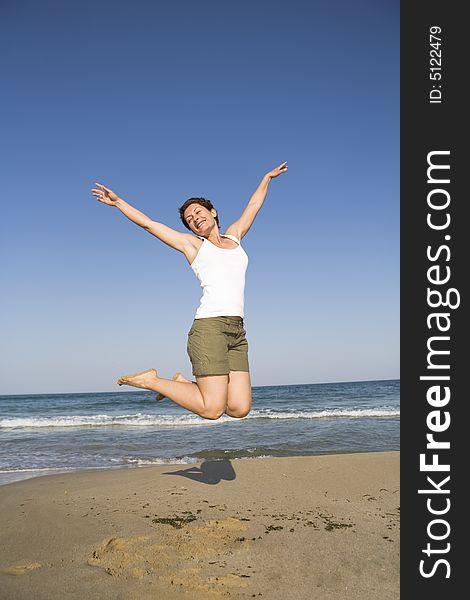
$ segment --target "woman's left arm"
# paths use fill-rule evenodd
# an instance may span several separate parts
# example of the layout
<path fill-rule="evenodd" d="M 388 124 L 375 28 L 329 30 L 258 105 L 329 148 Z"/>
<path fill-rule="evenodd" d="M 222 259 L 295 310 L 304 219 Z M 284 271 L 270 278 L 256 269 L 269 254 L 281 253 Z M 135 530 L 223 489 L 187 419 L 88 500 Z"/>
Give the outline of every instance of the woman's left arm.
<path fill-rule="evenodd" d="M 263 204 L 267 194 L 269 184 L 272 178 L 274 178 L 287 171 L 287 161 L 264 175 L 259 185 L 251 197 L 240 218 L 229 226 L 225 234 L 233 235 L 240 240 L 246 235 Z"/>

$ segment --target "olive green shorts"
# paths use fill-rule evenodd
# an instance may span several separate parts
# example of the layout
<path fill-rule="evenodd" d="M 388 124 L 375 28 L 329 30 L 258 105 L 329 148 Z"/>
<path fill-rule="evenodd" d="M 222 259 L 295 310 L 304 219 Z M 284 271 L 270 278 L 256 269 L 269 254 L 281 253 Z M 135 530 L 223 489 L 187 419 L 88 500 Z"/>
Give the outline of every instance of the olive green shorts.
<path fill-rule="evenodd" d="M 208 318 L 195 319 L 188 335 L 187 351 L 192 364 L 194 376 L 221 375 L 227 374 L 231 371 L 242 371 L 249 372 L 248 355 L 248 343 L 245 337 L 246 333 L 243 325 L 243 320 L 230 319 L 226 317 L 210 317 Z"/>

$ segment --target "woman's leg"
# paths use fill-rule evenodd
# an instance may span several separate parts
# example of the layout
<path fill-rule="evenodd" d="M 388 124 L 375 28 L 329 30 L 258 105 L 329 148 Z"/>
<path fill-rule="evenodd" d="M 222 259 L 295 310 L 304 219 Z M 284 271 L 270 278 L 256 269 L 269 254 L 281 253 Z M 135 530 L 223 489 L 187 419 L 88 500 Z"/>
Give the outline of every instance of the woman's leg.
<path fill-rule="evenodd" d="M 192 383 L 191 381 L 185 378 L 181 372 L 178 372 L 173 375 L 172 380 L 173 381 L 179 381 L 188 383 Z M 159 393 L 156 396 L 156 401 L 160 401 L 166 398 L 165 394 Z"/>
<path fill-rule="evenodd" d="M 239 418 L 246 416 L 250 412 L 252 400 L 250 373 L 242 371 L 230 371 L 229 376 L 227 406 L 225 412 L 228 416 Z"/>
<path fill-rule="evenodd" d="M 226 406 L 225 414 L 233 417 L 240 418 L 245 416 L 250 412 L 252 403 L 251 385 L 250 374 L 247 372 L 241 372 L 231 371 L 229 375 L 227 408 Z M 191 381 L 185 378 L 181 372 L 176 372 L 171 380 L 191 383 Z M 165 397 L 163 394 L 157 394 L 157 400 L 161 400 Z"/>
<path fill-rule="evenodd" d="M 226 410 L 228 395 L 228 375 L 221 375 L 201 377 L 196 377 L 197 383 L 185 382 L 169 380 L 158 377 L 156 369 L 151 369 L 144 372 L 120 377 L 117 383 L 121 385 L 128 385 L 161 393 L 183 407 L 207 419 L 218 419 Z"/>

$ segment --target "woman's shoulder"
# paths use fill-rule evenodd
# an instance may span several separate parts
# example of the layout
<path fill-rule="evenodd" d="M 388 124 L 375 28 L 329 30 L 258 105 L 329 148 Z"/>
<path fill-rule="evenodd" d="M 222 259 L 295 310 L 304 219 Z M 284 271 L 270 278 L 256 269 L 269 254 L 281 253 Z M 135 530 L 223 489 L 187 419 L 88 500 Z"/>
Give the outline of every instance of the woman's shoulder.
<path fill-rule="evenodd" d="M 196 252 L 197 253 L 203 244 L 204 242 L 204 238 L 196 236 L 197 235 L 189 235 L 187 241 L 187 245 L 188 249 Z"/>
<path fill-rule="evenodd" d="M 235 221 L 235 222 L 228 226 L 224 235 L 231 236 L 235 238 L 236 238 L 237 242 L 241 244 L 241 240 L 244 235 L 243 231 L 238 221 Z"/>
<path fill-rule="evenodd" d="M 186 240 L 185 250 L 184 253 L 189 263 L 192 264 L 198 253 L 204 241 L 204 238 L 197 237 L 196 235 L 189 234 Z"/>
<path fill-rule="evenodd" d="M 238 243 L 236 244 L 240 244 L 241 242 L 240 238 L 232 233 L 227 232 L 223 234 L 223 237 L 226 237 Z"/>
<path fill-rule="evenodd" d="M 199 249 L 205 240 L 205 238 L 204 238 L 195 234 L 189 234 L 189 240 L 188 240 L 190 244 Z"/>

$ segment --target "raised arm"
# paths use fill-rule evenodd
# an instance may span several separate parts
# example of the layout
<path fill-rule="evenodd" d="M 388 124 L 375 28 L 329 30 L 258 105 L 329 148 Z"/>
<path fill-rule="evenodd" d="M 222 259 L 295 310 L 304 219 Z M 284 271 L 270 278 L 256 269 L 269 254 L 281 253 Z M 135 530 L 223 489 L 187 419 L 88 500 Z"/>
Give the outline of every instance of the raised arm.
<path fill-rule="evenodd" d="M 288 167 L 286 161 L 271 171 L 264 175 L 259 185 L 251 197 L 240 218 L 229 226 L 227 229 L 226 234 L 233 235 L 239 239 L 242 239 L 246 235 L 263 204 L 267 194 L 269 184 L 272 178 L 274 178 L 287 171 Z"/>
<path fill-rule="evenodd" d="M 186 254 L 189 246 L 191 246 L 193 235 L 179 232 L 161 223 L 154 221 L 137 209 L 118 196 L 110 189 L 96 182 L 98 189 L 94 188 L 92 192 L 96 199 L 105 204 L 118 208 L 127 218 L 141 227 L 159 239 L 166 244 Z"/>

